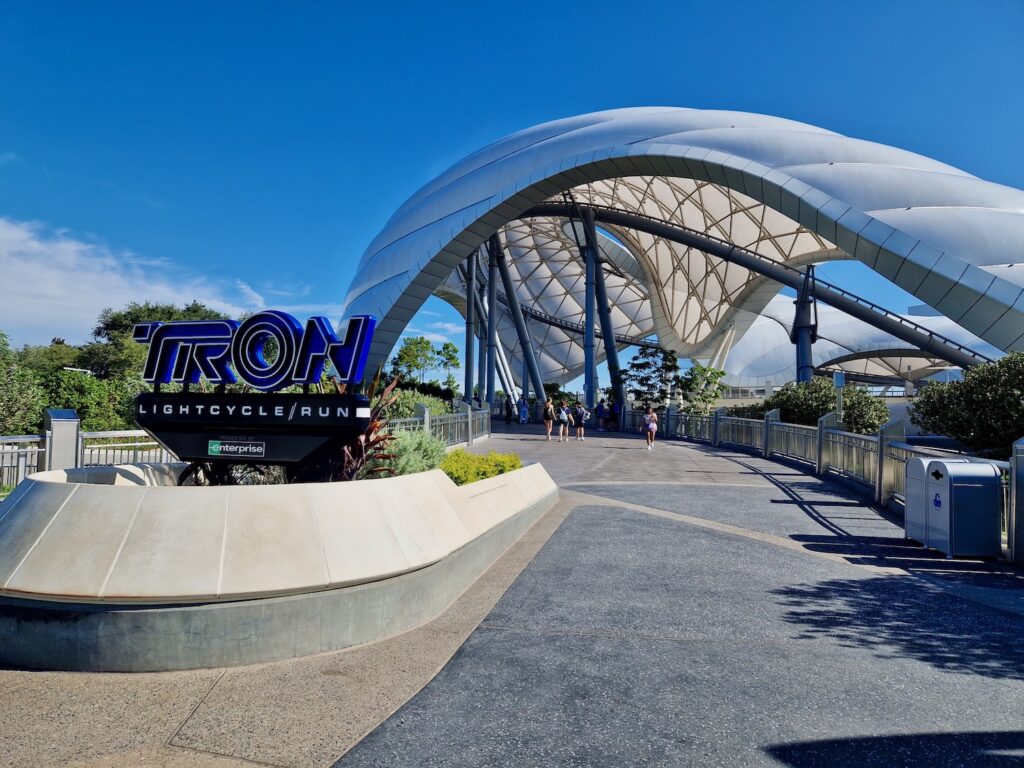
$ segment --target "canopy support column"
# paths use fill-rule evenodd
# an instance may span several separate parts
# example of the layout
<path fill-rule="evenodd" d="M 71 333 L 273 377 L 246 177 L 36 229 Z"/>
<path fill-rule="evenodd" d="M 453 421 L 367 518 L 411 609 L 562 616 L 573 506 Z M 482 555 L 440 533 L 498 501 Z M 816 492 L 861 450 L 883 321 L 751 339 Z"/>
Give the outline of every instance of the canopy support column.
<path fill-rule="evenodd" d="M 595 297 L 611 384 L 612 393 L 616 403 L 624 410 L 625 406 L 625 389 L 618 357 L 618 351 L 610 315 L 610 307 L 602 262 L 597 260 L 595 274 Z M 595 255 L 599 254 L 597 236 L 593 210 L 585 206 L 582 210 L 585 237 L 589 246 Z"/>
<path fill-rule="evenodd" d="M 539 367 L 534 350 L 530 341 L 525 322 L 513 281 L 512 281 L 507 262 L 497 234 L 491 235 L 490 246 L 496 257 L 498 268 L 508 303 L 508 309 L 514 323 L 522 352 L 535 391 L 539 393 L 537 397 L 543 397 L 544 389 Z"/>
<path fill-rule="evenodd" d="M 812 346 L 817 339 L 817 323 L 815 299 L 812 286 L 814 278 L 814 268 L 812 264 L 806 268 L 802 285 L 794 303 L 796 307 L 793 326 L 790 337 L 796 348 L 796 382 L 809 382 L 813 379 L 814 369 Z"/>
<path fill-rule="evenodd" d="M 476 294 L 476 280 L 478 251 L 474 250 L 467 259 L 466 272 L 466 290 L 467 300 L 466 311 L 465 344 L 464 357 L 465 361 L 464 392 L 463 400 L 468 403 L 472 400 L 474 372 L 475 331 L 474 310 L 474 298 Z"/>
<path fill-rule="evenodd" d="M 497 333 L 497 262 L 493 247 L 488 247 L 487 302 L 487 347 L 486 370 L 486 399 L 489 405 L 493 406 L 495 395 L 495 380 Z M 505 392 L 510 395 L 510 391 L 506 386 Z"/>

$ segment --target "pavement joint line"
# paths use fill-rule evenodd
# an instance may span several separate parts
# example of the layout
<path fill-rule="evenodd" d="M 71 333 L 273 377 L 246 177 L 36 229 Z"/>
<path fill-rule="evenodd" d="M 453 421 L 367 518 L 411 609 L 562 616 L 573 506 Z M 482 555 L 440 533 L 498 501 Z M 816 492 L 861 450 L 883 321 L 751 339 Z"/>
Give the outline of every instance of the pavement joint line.
<path fill-rule="evenodd" d="M 807 555 L 853 567 L 866 569 L 875 573 L 891 575 L 910 575 L 905 569 L 850 562 L 846 556 L 810 550 L 797 542 L 778 536 L 684 514 L 662 510 L 630 502 L 614 500 L 614 502 L 604 497 L 565 489 L 564 494 L 570 497 L 579 497 L 580 505 L 621 508 L 692 525 L 777 546 Z"/>
<path fill-rule="evenodd" d="M 213 682 L 208 689 L 180 723 L 174 731 L 165 742 L 165 746 L 179 747 L 179 745 L 172 743 L 179 734 L 211 694 L 215 688 L 225 676 L 228 670 L 226 667 L 220 673 Z M 180 747 L 187 749 L 190 747 Z"/>
<path fill-rule="evenodd" d="M 608 481 L 602 480 L 562 482 L 558 484 L 560 488 L 576 486 L 633 486 L 640 485 L 645 486 L 662 485 L 726 486 L 733 486 L 759 488 L 767 488 L 771 486 L 768 482 L 758 483 L 752 483 L 709 481 L 690 481 L 656 480 L 646 481 Z"/>
<path fill-rule="evenodd" d="M 670 635 L 654 635 L 639 633 L 585 630 L 562 630 L 544 627 L 537 628 L 481 623 L 477 629 L 487 630 L 519 632 L 528 634 L 566 636 L 591 637 L 626 640 L 643 640 L 661 642 L 684 642 L 688 643 L 703 642 L 718 646 L 724 643 L 738 646 L 771 644 L 778 645 L 787 645 L 791 639 L 758 638 L 754 640 L 744 641 L 733 639 L 724 640 L 719 637 L 707 637 L 700 633 L 690 633 Z"/>

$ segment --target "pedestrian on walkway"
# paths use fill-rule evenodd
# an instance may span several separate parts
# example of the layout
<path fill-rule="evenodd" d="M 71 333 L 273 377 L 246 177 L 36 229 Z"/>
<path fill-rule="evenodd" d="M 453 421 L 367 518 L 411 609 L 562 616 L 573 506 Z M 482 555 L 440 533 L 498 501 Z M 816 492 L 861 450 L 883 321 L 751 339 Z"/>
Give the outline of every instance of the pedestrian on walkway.
<path fill-rule="evenodd" d="M 585 441 L 585 424 L 590 415 L 583 404 L 577 401 L 573 413 L 573 417 L 576 428 L 576 441 Z"/>
<path fill-rule="evenodd" d="M 572 416 L 571 411 L 565 400 L 561 400 L 557 415 L 559 427 L 559 442 L 568 441 L 569 432 L 569 428 L 572 423 Z"/>
<path fill-rule="evenodd" d="M 596 407 L 595 412 L 595 421 L 598 426 L 598 431 L 605 431 L 606 426 L 605 422 L 607 418 L 607 408 L 604 400 L 602 397 Z"/>
<path fill-rule="evenodd" d="M 517 403 L 519 424 L 524 425 L 528 423 L 528 404 L 524 396 L 521 395 Z"/>
<path fill-rule="evenodd" d="M 644 430 L 646 438 L 648 450 L 652 450 L 655 441 L 658 424 L 658 418 L 652 407 L 648 407 L 647 412 L 644 417 Z"/>
<path fill-rule="evenodd" d="M 513 412 L 513 402 L 510 394 L 506 394 L 504 402 L 505 421 L 506 425 L 510 425 L 512 420 Z"/>
<path fill-rule="evenodd" d="M 551 434 L 555 418 L 555 407 L 551 398 L 547 398 L 543 411 L 543 420 L 546 432 L 546 437 L 547 441 L 551 441 Z"/>

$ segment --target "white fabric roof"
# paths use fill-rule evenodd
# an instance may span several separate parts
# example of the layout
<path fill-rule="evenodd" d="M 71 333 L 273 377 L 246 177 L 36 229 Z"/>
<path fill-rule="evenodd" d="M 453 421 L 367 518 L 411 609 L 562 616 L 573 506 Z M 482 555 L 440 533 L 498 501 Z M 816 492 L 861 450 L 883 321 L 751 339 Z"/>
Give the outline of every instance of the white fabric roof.
<path fill-rule="evenodd" d="M 513 134 L 467 157 L 418 191 L 395 214 L 365 252 L 345 301 L 345 315 L 374 314 L 379 324 L 370 360 L 374 364 L 384 359 L 411 317 L 432 291 L 458 302 L 461 285 L 449 279 L 457 264 L 497 231 L 512 261 L 521 301 L 569 320 L 582 321 L 582 265 L 564 219 L 517 219 L 529 207 L 571 191 L 576 200 L 649 216 L 720 238 L 794 266 L 839 258 L 856 258 L 1000 350 L 1024 349 L 1024 192 L 984 181 L 935 160 L 784 119 L 746 113 L 675 108 L 636 108 L 595 113 L 552 122 Z M 608 227 L 613 242 L 623 243 L 632 268 L 609 280 L 617 333 L 656 333 L 660 343 L 685 356 L 704 358 L 741 337 L 778 292 L 778 285 L 739 266 L 718 261 L 698 251 L 639 232 Z M 530 325 L 546 376 L 565 380 L 583 366 L 579 340 L 566 332 Z M 515 358 L 518 342 L 509 322 L 500 323 L 502 344 Z"/>

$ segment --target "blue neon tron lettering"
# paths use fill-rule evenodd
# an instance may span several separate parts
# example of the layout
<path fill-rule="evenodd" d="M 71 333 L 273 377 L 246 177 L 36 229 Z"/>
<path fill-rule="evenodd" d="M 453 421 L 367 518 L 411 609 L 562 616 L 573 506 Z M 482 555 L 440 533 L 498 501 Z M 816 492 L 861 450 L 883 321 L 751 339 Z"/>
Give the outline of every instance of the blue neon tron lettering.
<path fill-rule="evenodd" d="M 262 391 L 273 391 L 292 385 L 319 383 L 325 367 L 329 362 L 341 383 L 359 383 L 362 379 L 375 324 L 372 316 L 356 316 L 350 319 L 344 341 L 339 340 L 328 320 L 323 317 L 311 317 L 304 329 L 292 315 L 281 311 L 269 310 L 255 314 L 241 323 L 231 320 L 156 322 L 137 324 L 132 332 L 134 340 L 150 345 L 142 377 L 145 381 L 155 384 L 177 383 L 197 384 L 201 376 L 213 384 L 229 384 L 240 380 Z M 266 343 L 272 339 L 276 342 L 277 355 L 270 361 L 265 354 Z"/>

